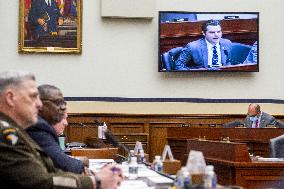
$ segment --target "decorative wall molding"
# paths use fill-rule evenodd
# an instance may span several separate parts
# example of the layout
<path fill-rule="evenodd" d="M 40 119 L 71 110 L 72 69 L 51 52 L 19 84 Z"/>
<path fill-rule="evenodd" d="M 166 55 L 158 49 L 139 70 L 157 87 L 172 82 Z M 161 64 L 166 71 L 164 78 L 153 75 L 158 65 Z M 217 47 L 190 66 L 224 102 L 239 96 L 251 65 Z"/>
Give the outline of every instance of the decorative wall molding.
<path fill-rule="evenodd" d="M 278 99 L 215 99 L 195 98 L 134 98 L 114 97 L 65 97 L 66 102 L 67 101 L 94 101 L 115 102 L 180 102 L 201 103 L 267 103 L 280 104 L 284 104 L 284 100 Z"/>

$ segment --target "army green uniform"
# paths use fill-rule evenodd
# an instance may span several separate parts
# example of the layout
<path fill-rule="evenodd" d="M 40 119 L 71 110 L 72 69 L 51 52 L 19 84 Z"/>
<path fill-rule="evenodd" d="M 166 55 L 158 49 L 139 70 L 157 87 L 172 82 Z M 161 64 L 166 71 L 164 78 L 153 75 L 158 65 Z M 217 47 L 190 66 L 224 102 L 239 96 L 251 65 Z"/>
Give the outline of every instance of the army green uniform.
<path fill-rule="evenodd" d="M 52 160 L 45 153 L 26 133 L 26 132 L 11 119 L 0 112 L 0 189 L 16 188 L 19 189 L 23 188 L 42 189 L 62 188 L 71 189 L 77 188 L 78 189 L 93 189 L 92 179 L 87 176 L 64 172 L 54 167 Z"/>

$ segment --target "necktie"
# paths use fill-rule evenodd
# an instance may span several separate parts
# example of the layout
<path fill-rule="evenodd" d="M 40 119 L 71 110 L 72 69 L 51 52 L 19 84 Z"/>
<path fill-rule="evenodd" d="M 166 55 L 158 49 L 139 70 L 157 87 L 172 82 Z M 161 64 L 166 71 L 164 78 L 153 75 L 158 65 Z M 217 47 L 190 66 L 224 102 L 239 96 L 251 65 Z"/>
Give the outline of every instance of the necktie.
<path fill-rule="evenodd" d="M 257 119 L 255 123 L 255 128 L 259 128 L 258 121 Z"/>
<path fill-rule="evenodd" d="M 212 64 L 212 66 L 217 66 L 218 60 L 217 48 L 215 45 L 213 48 Z"/>

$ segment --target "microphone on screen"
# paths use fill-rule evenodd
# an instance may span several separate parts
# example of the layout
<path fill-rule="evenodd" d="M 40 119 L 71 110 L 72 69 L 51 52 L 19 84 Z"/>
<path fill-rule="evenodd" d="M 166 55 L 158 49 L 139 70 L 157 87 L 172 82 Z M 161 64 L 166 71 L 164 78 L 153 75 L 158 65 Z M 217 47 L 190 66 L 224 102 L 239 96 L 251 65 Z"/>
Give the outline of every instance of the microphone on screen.
<path fill-rule="evenodd" d="M 226 63 L 231 61 L 231 59 L 230 59 L 228 50 L 224 47 L 222 47 L 222 49 L 224 53 L 226 56 Z"/>

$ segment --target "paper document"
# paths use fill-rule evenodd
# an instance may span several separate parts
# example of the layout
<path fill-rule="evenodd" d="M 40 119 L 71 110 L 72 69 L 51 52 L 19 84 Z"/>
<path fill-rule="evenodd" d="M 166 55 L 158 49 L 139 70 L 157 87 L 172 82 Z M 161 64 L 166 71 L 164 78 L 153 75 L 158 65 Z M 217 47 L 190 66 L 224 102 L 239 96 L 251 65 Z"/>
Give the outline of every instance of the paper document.
<path fill-rule="evenodd" d="M 284 158 L 266 158 L 260 157 L 256 160 L 261 161 L 275 162 L 284 162 Z"/>
<path fill-rule="evenodd" d="M 124 180 L 121 185 L 121 186 L 118 187 L 118 189 L 154 189 L 154 187 L 151 187 L 147 186 L 147 183 L 141 180 Z"/>
<path fill-rule="evenodd" d="M 89 169 L 90 169 L 95 172 L 99 170 L 103 166 L 107 163 L 114 163 L 114 160 L 112 159 L 89 159 Z"/>

